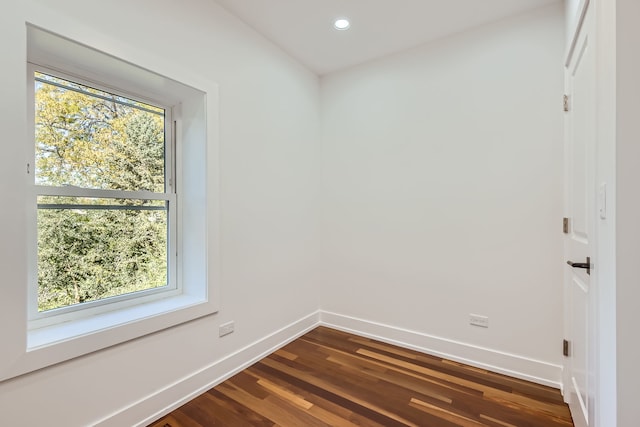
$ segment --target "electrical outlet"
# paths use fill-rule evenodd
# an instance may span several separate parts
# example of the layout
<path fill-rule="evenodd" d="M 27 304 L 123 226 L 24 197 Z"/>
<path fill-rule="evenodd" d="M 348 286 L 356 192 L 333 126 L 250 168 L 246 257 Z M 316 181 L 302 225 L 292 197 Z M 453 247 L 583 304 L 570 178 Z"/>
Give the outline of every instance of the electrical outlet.
<path fill-rule="evenodd" d="M 225 336 L 234 332 L 234 326 L 235 326 L 233 321 L 231 321 L 226 323 L 219 326 L 219 337 L 221 337 Z"/>
<path fill-rule="evenodd" d="M 489 327 L 489 320 L 487 316 L 483 316 L 474 314 L 470 314 L 469 317 L 469 323 L 472 325 L 487 328 Z"/>

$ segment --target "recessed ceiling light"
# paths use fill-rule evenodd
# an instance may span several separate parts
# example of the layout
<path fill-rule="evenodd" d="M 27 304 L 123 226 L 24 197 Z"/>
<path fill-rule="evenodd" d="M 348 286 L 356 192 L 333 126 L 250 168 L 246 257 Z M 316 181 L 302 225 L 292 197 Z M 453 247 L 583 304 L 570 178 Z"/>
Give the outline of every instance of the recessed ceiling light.
<path fill-rule="evenodd" d="M 338 29 L 339 30 L 346 30 L 350 27 L 350 23 L 348 19 L 344 18 L 338 18 L 334 23 L 334 28 Z"/>

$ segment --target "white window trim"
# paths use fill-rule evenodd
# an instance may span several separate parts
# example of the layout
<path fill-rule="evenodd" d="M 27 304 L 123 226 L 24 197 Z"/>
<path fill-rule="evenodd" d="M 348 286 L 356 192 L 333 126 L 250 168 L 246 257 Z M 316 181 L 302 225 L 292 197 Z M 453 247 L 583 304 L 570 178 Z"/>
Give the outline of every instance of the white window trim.
<path fill-rule="evenodd" d="M 178 259 L 177 212 L 177 198 L 174 183 L 176 179 L 175 139 L 173 107 L 154 102 L 150 99 L 135 97 L 137 101 L 144 102 L 164 109 L 165 155 L 165 176 L 166 184 L 164 192 L 108 190 L 81 188 L 70 186 L 49 186 L 35 184 L 35 129 L 30 125 L 29 151 L 33 166 L 29 174 L 32 180 L 31 207 L 29 214 L 29 231 L 33 233 L 29 239 L 29 293 L 28 306 L 29 330 L 34 330 L 59 323 L 79 320 L 83 317 L 95 316 L 110 311 L 124 309 L 133 305 L 149 302 L 162 298 L 179 295 L 182 291 L 182 284 L 177 275 Z M 36 205 L 38 196 L 58 196 L 159 200 L 169 202 L 169 209 L 167 213 L 168 227 L 167 268 L 168 267 L 167 286 L 111 297 L 106 299 L 77 304 L 43 312 L 38 312 L 37 257 L 37 212 Z M 35 111 L 33 107 L 35 100 L 35 73 L 39 72 L 127 98 L 133 98 L 133 96 L 121 90 L 107 86 L 102 82 L 88 80 L 83 76 L 77 76 L 39 64 L 31 62 L 27 66 L 28 78 L 31 82 L 28 93 L 28 114 L 27 123 L 33 124 L 35 120 Z"/>
<path fill-rule="evenodd" d="M 0 310 L 17 314 L 22 312 L 26 317 L 16 317 L 0 351 L 0 359 L 7 362 L 0 365 L 0 381 L 93 352 L 217 312 L 219 308 L 219 258 L 218 119 L 218 88 L 216 84 L 176 64 L 169 59 L 138 51 L 128 44 L 107 38 L 89 28 L 73 25 L 62 15 L 34 11 L 25 24 L 24 45 L 30 47 L 26 59 L 31 62 L 42 63 L 54 69 L 63 69 L 71 74 L 90 75 L 92 70 L 84 66 L 94 64 L 93 71 L 105 69 L 120 71 L 124 81 L 129 80 L 149 86 L 141 88 L 146 93 L 170 83 L 161 104 L 176 105 L 184 120 L 176 120 L 176 133 L 182 141 L 176 149 L 186 167 L 177 164 L 178 188 L 184 213 L 178 216 L 179 249 L 185 260 L 176 270 L 182 281 L 182 292 L 172 296 L 85 318 L 29 330 L 26 312 L 28 297 L 26 289 L 27 271 L 24 283 L 10 283 L 8 290 L 12 297 L 0 300 Z M 28 213 L 32 200 L 30 191 L 25 191 L 25 205 Z M 138 94 L 118 82 L 113 84 L 129 93 Z M 32 81 L 25 79 L 25 100 Z M 138 78 L 151 73 L 157 78 L 146 80 Z M 32 125 L 25 120 L 25 137 Z M 29 179 L 25 178 L 25 190 L 29 188 Z M 80 39 L 84 44 L 71 42 Z M 87 62 L 78 62 L 84 57 Z"/>

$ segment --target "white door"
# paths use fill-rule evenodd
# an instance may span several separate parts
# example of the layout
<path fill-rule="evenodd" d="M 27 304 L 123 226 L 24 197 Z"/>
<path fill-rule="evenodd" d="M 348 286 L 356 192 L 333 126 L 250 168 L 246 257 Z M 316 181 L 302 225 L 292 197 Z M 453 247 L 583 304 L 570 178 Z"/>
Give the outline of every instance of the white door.
<path fill-rule="evenodd" d="M 597 268 L 590 257 L 595 253 L 595 179 L 595 148 L 596 126 L 595 116 L 596 66 L 593 7 L 588 7 L 578 34 L 575 46 L 567 67 L 565 84 L 568 98 L 565 126 L 566 158 L 566 216 L 569 220 L 565 243 L 565 281 L 564 288 L 565 332 L 568 343 L 568 355 L 565 359 L 564 384 L 565 398 L 569 404 L 576 427 L 593 426 L 594 371 L 595 327 L 594 311 L 595 281 L 588 267 Z"/>

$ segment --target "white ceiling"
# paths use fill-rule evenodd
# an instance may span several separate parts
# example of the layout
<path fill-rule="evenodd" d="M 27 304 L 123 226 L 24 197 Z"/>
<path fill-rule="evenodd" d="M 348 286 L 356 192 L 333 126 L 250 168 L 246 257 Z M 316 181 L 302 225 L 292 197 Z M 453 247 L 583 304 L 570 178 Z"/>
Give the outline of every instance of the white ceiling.
<path fill-rule="evenodd" d="M 555 0 L 216 0 L 225 8 L 262 34 L 319 75 L 324 74 L 420 45 L 432 40 L 511 15 L 559 1 Z M 333 28 L 333 22 L 338 17 L 349 17 L 352 27 L 346 31 L 338 31 Z"/>

